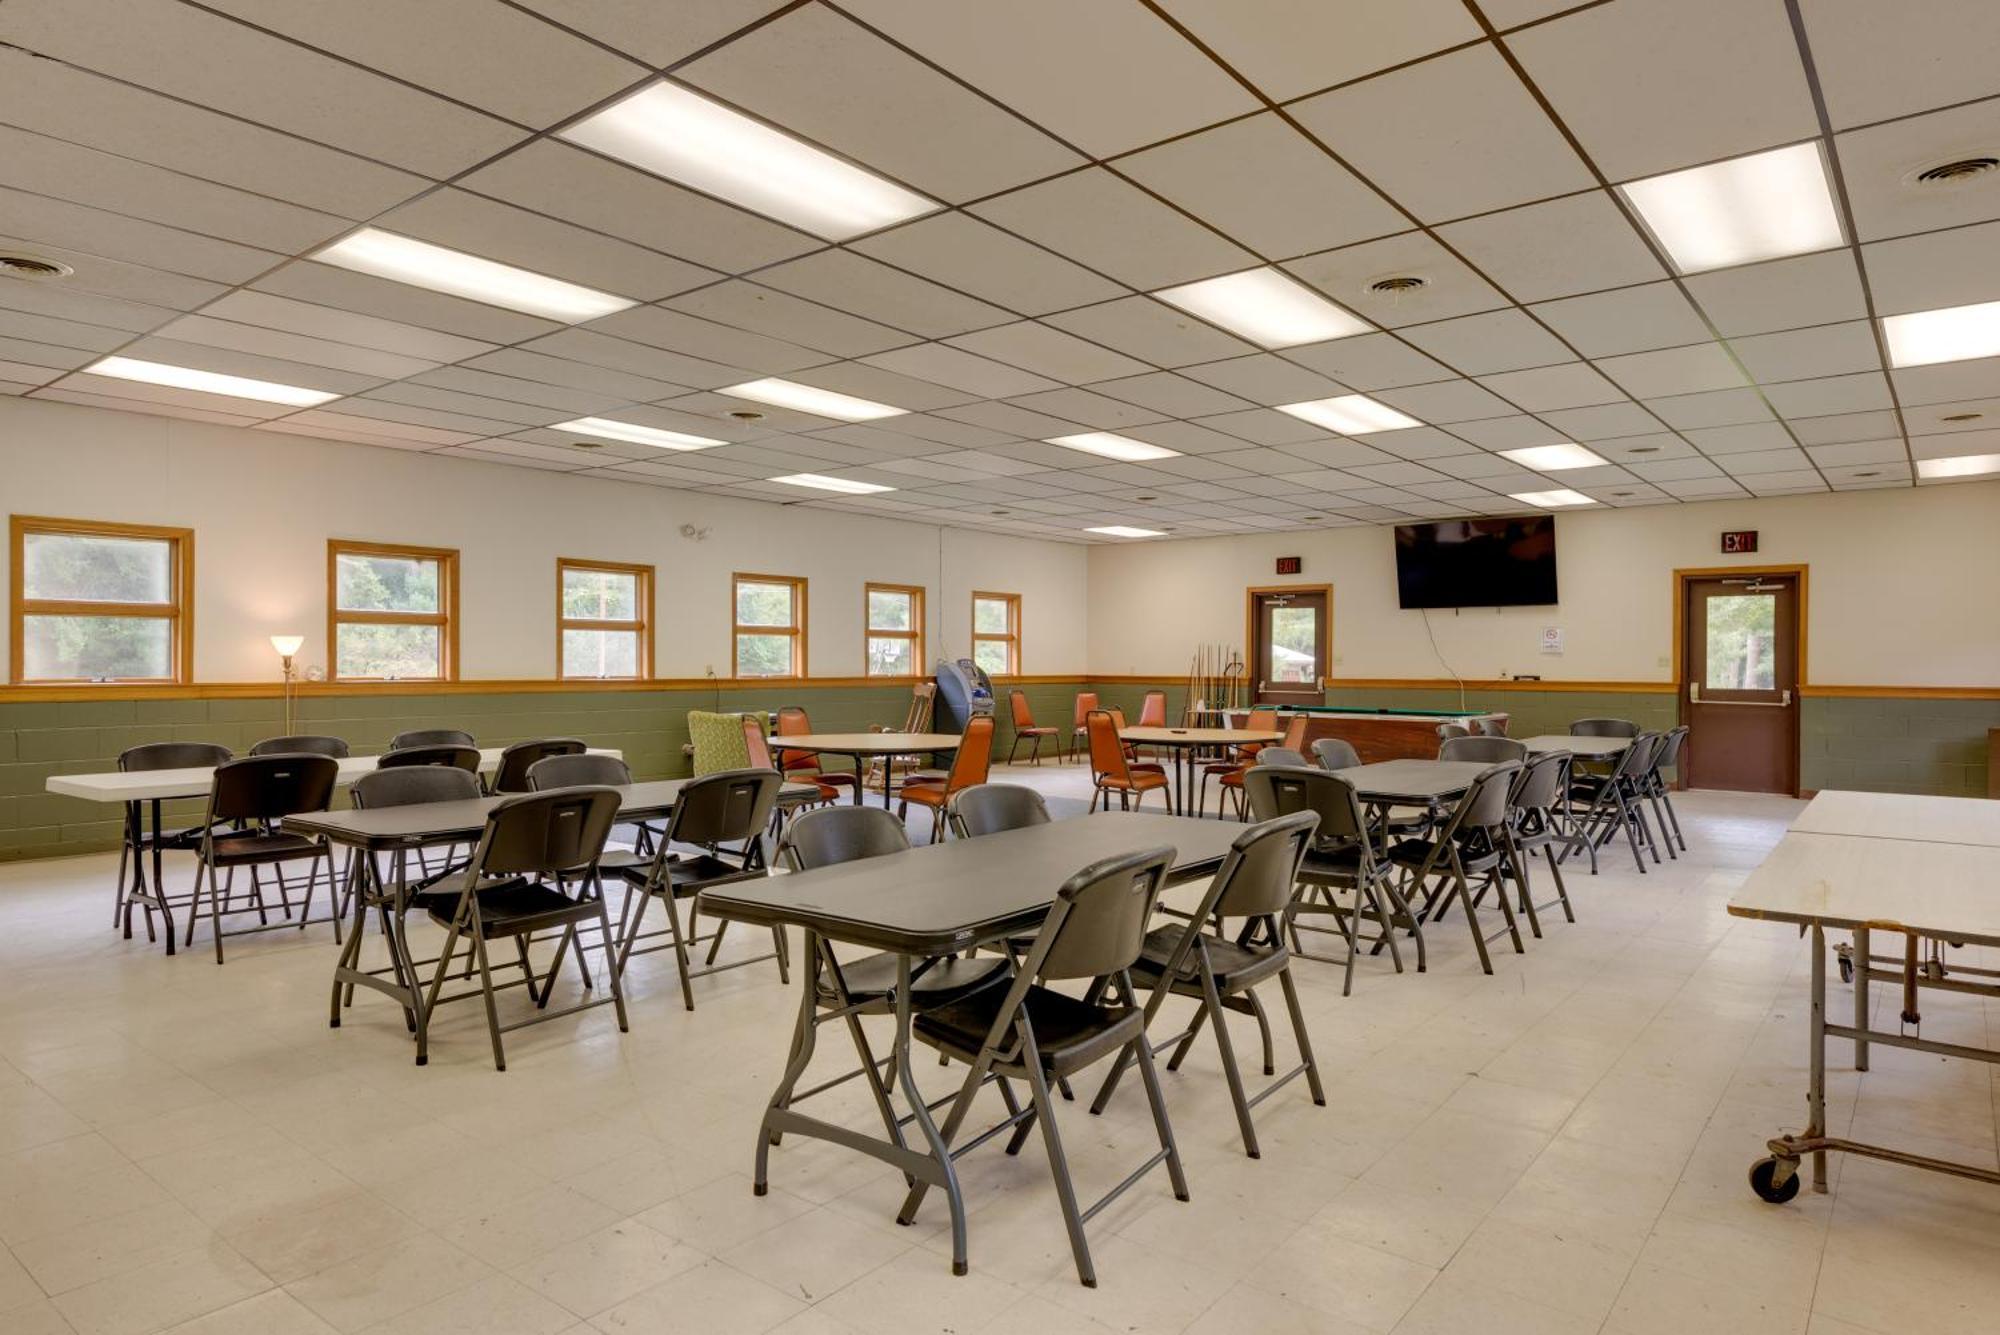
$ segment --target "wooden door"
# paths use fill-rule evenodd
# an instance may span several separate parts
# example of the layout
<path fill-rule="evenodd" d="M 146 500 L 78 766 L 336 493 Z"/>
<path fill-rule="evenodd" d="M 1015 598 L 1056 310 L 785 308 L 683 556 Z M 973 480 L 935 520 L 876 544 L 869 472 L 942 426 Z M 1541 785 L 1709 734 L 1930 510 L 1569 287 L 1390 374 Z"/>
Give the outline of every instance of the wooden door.
<path fill-rule="evenodd" d="M 1321 705 L 1324 700 L 1322 682 L 1327 673 L 1330 638 L 1330 589 L 1324 586 L 1249 590 L 1250 662 L 1252 701 L 1264 705 Z"/>
<path fill-rule="evenodd" d="M 1692 729 L 1682 758 L 1683 782 L 1692 787 L 1793 794 L 1797 793 L 1800 653 L 1799 578 L 1796 573 L 1732 574 L 1725 576 L 1683 576 L 1682 677 L 1680 716 Z"/>

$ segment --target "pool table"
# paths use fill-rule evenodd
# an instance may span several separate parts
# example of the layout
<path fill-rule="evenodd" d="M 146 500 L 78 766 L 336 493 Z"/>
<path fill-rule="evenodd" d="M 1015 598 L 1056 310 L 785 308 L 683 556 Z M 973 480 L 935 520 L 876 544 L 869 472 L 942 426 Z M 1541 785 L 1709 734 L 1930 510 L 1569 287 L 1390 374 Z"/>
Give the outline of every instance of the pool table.
<path fill-rule="evenodd" d="M 1509 717 L 1505 712 L 1403 709 L 1333 705 L 1279 707 L 1281 726 L 1294 716 L 1303 715 L 1308 719 L 1304 749 L 1310 751 L 1312 741 L 1335 736 L 1351 742 L 1364 764 L 1396 759 L 1435 758 L 1439 742 L 1437 726 L 1450 721 L 1472 727 L 1476 720 L 1496 721 L 1504 733 Z M 1242 727 L 1247 720 L 1247 710 L 1230 714 L 1231 726 Z"/>

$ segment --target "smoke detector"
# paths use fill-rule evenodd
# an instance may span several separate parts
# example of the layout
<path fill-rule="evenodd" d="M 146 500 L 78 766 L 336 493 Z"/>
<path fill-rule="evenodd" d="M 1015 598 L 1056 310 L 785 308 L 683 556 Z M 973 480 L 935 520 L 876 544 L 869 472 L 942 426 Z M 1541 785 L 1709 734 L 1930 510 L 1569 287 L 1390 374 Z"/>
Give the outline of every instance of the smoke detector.
<path fill-rule="evenodd" d="M 25 254 L 0 254 L 0 276 L 12 277 L 34 281 L 45 281 L 69 277 L 75 272 L 72 266 L 43 257 Z"/>

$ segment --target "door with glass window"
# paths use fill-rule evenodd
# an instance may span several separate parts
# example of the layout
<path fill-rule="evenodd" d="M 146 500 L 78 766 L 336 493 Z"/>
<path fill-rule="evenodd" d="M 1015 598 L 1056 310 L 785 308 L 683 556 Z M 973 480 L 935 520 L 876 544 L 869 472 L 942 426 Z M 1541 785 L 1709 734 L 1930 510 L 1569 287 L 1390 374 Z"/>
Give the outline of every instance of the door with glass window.
<path fill-rule="evenodd" d="M 1690 787 L 1796 794 L 1798 762 L 1799 608 L 1797 573 L 1745 574 L 1720 577 L 1683 577 L 1683 597 L 1681 717 L 1692 729 L 1682 757 L 1683 782 Z"/>
<path fill-rule="evenodd" d="M 1322 681 L 1326 674 L 1330 636 L 1330 590 L 1323 586 L 1307 588 L 1250 589 L 1249 619 L 1251 648 L 1250 679 L 1253 702 L 1265 705 L 1320 705 L 1324 700 Z"/>

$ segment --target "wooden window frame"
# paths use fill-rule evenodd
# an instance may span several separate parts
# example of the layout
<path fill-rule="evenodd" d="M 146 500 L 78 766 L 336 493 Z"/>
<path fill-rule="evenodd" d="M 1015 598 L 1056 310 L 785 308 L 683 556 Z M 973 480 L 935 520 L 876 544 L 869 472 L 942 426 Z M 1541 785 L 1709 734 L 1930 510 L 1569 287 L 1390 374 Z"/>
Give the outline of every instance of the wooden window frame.
<path fill-rule="evenodd" d="M 863 608 L 863 676 L 889 680 L 918 679 L 924 675 L 925 653 L 925 588 L 920 586 L 870 582 L 864 585 Z M 869 621 L 872 594 L 879 593 L 908 595 L 911 600 L 911 631 L 877 630 Z M 870 641 L 877 638 L 906 640 L 911 643 L 911 674 L 873 673 L 870 666 Z"/>
<path fill-rule="evenodd" d="M 193 681 L 194 597 L 194 529 L 16 514 L 10 517 L 11 571 L 10 586 L 10 682 L 21 685 L 109 685 L 139 683 L 186 685 Z M 171 543 L 169 604 L 131 604 L 60 600 L 28 599 L 25 590 L 25 544 L 31 534 L 127 538 Z M 171 675 L 163 678 L 120 678 L 101 681 L 69 678 L 25 679 L 24 621 L 30 615 L 83 616 L 124 616 L 168 621 L 170 632 L 169 660 Z"/>
<path fill-rule="evenodd" d="M 1020 594 L 995 591 L 973 591 L 968 605 L 971 624 L 972 658 L 977 663 L 977 650 L 981 643 L 1004 643 L 1007 648 L 1007 664 L 1000 676 L 1019 676 L 1022 670 L 1022 598 Z M 1008 631 L 1003 635 L 977 631 L 977 603 L 982 600 L 1003 600 L 1008 608 Z"/>
<path fill-rule="evenodd" d="M 649 564 L 611 562 L 579 558 L 557 557 L 556 562 L 556 679 L 575 681 L 646 680 L 652 678 L 654 657 L 653 594 L 655 567 Z M 636 620 L 627 621 L 569 618 L 564 611 L 564 576 L 571 569 L 630 575 L 636 578 L 635 608 Z M 566 672 L 564 664 L 564 633 L 570 630 L 588 630 L 637 633 L 638 643 L 634 676 L 617 678 L 572 676 Z"/>
<path fill-rule="evenodd" d="M 457 681 L 459 664 L 459 550 L 404 544 L 370 542 L 329 538 L 327 545 L 327 680 L 352 684 L 383 683 L 395 686 Z M 338 558 L 342 555 L 388 556 L 439 562 L 440 610 L 436 613 L 370 612 L 343 612 L 338 605 Z M 342 677 L 338 672 L 338 628 L 343 624 L 406 624 L 435 625 L 441 627 L 439 672 L 436 677 L 410 678 Z"/>
<path fill-rule="evenodd" d="M 792 637 L 791 672 L 763 675 L 743 680 L 768 681 L 800 680 L 808 676 L 808 638 L 807 633 L 808 579 L 804 577 L 733 571 L 729 589 L 731 634 L 730 679 L 737 679 L 740 668 L 739 640 L 745 635 L 763 636 L 783 635 Z M 789 585 L 792 590 L 792 623 L 789 627 L 744 625 L 736 620 L 740 584 L 745 582 Z"/>

